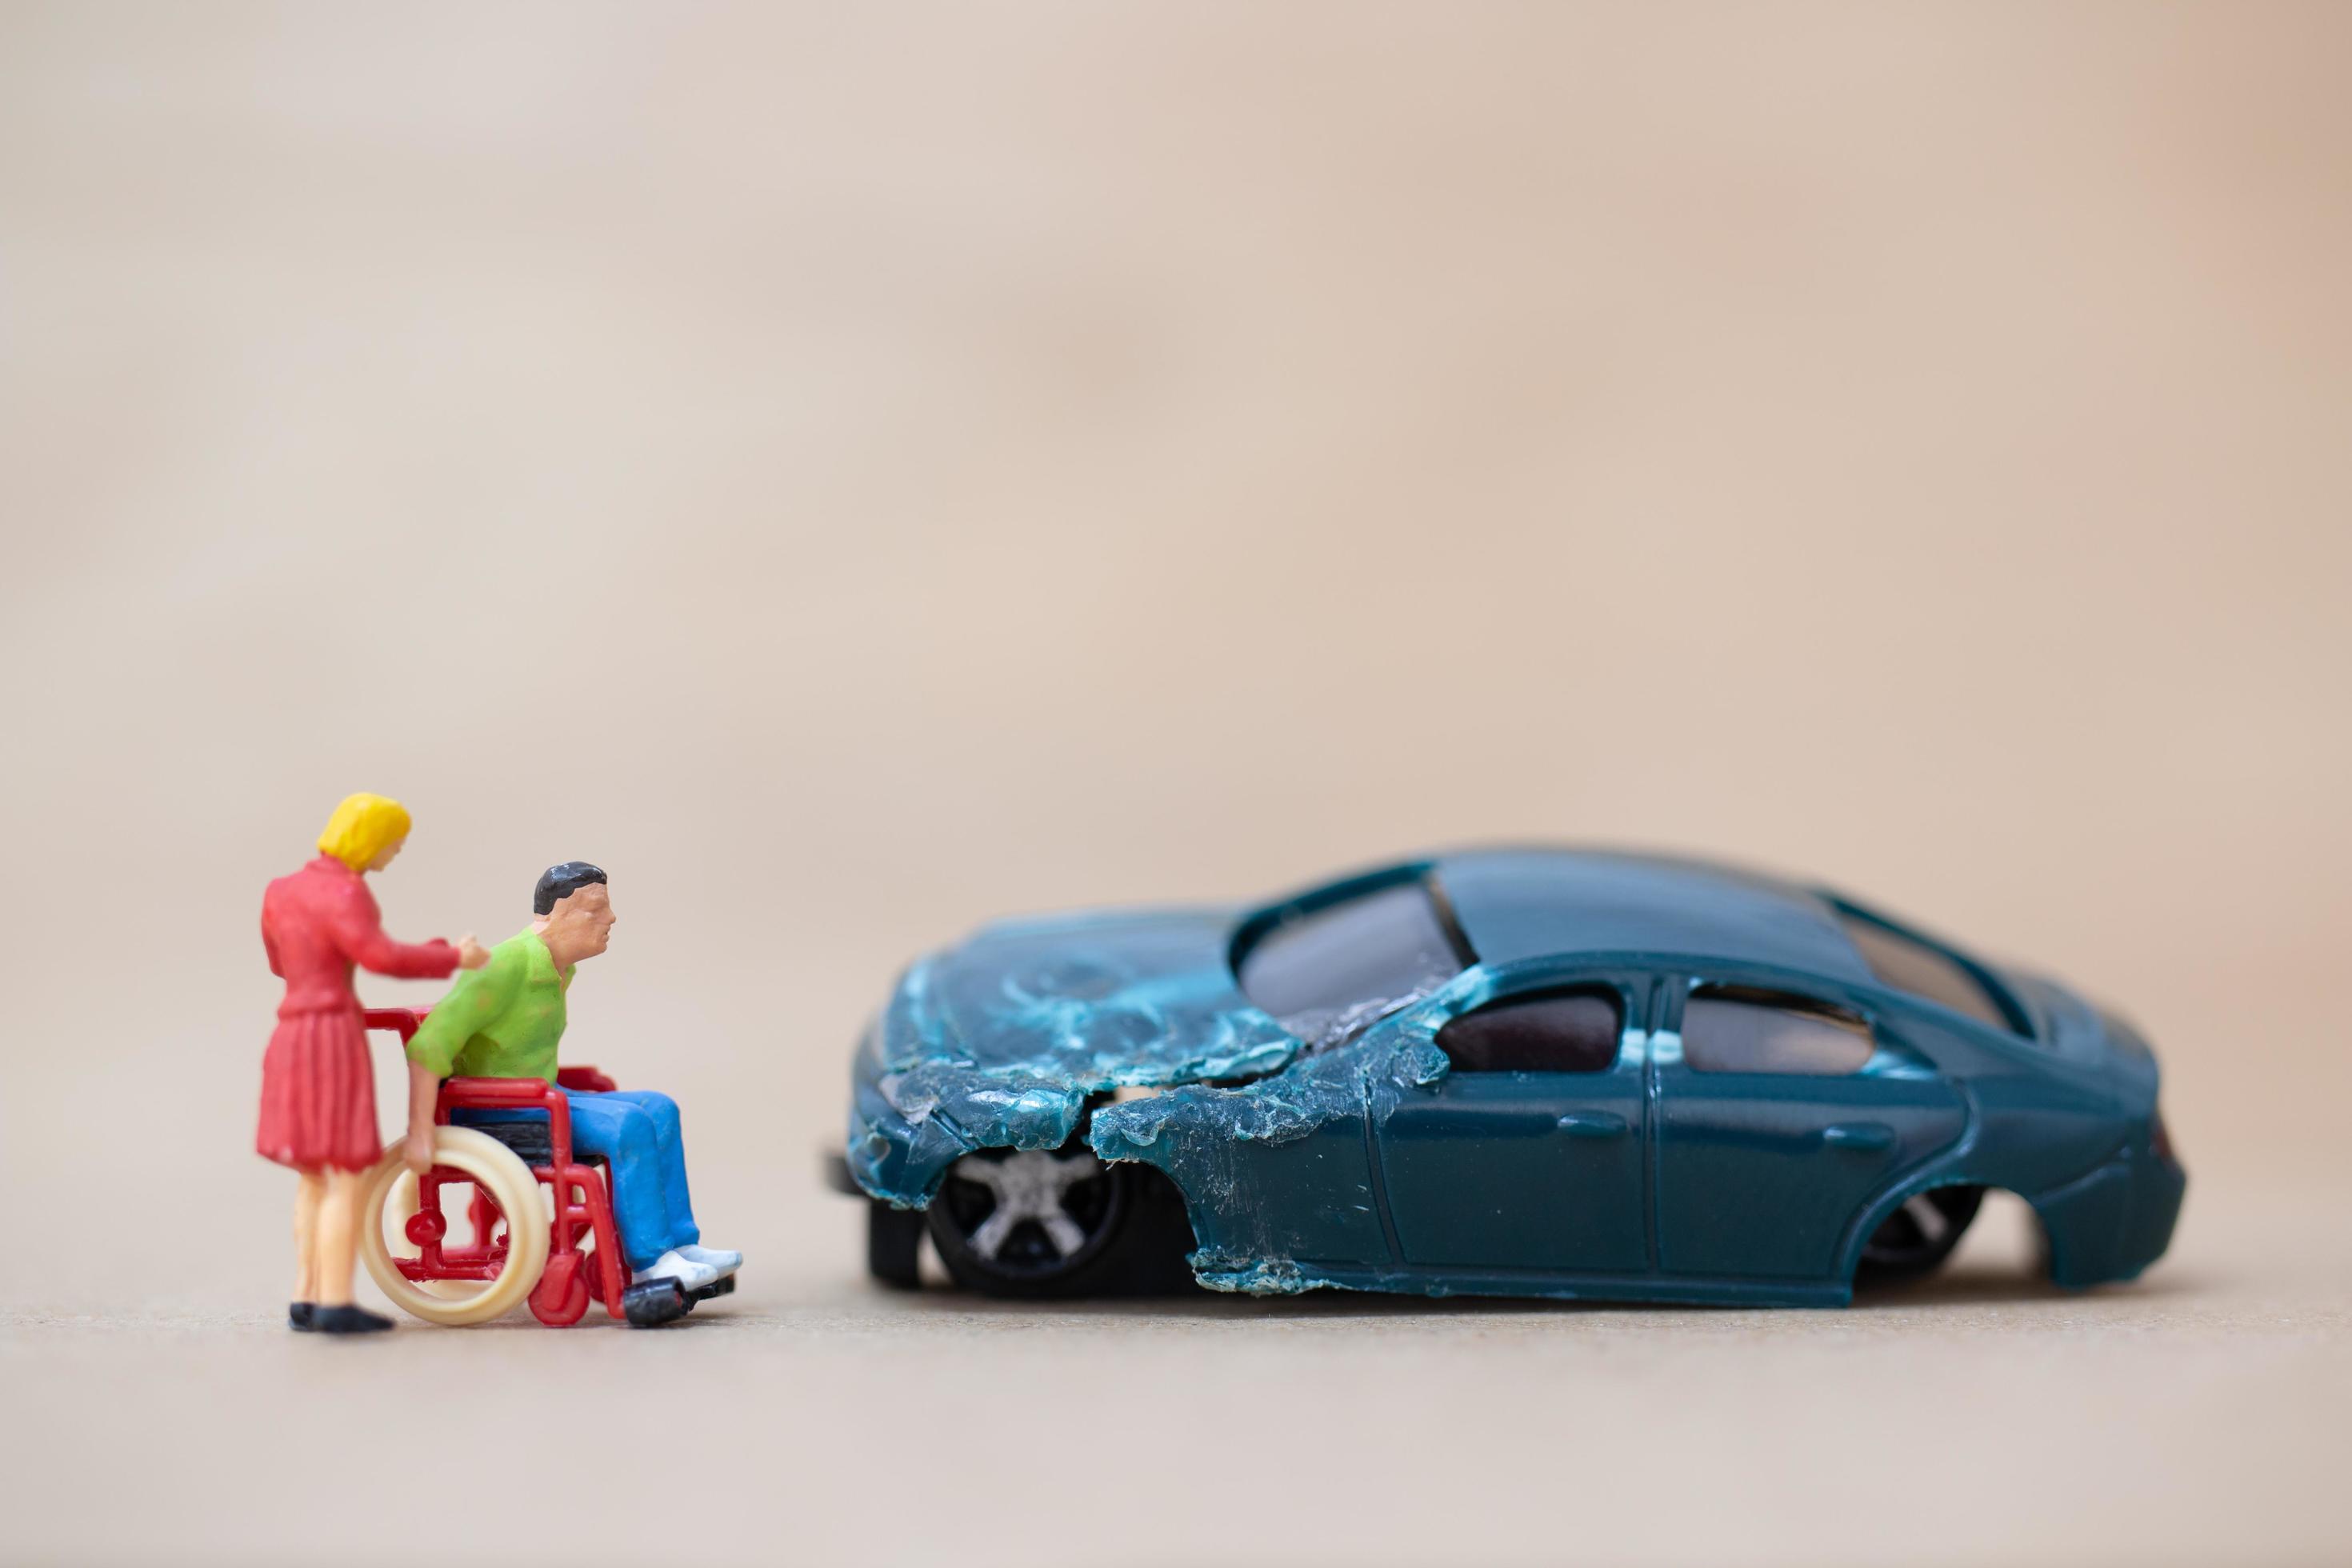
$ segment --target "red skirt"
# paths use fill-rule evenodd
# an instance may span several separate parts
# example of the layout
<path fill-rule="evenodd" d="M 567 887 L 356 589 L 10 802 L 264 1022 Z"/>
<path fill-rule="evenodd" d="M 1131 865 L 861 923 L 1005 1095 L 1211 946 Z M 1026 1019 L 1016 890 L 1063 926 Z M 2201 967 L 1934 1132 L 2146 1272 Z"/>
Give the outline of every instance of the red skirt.
<path fill-rule="evenodd" d="M 279 1019 L 265 1055 L 257 1149 L 266 1159 L 307 1171 L 329 1167 L 350 1171 L 366 1170 L 376 1163 L 383 1148 L 377 1120 L 373 1075 L 362 1016 L 356 1009 L 299 1013 Z"/>

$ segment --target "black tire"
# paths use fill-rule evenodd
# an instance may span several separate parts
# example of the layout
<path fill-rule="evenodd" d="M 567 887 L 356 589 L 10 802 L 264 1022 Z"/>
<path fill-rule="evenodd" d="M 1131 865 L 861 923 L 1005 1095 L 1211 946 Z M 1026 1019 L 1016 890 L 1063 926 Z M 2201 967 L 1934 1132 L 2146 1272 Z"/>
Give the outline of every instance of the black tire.
<path fill-rule="evenodd" d="M 1948 1186 L 1915 1195 L 1883 1220 L 1866 1243 L 1856 1269 L 1856 1284 L 1885 1283 L 1918 1278 L 1935 1270 L 1950 1256 L 1979 1209 L 1984 1189 L 1979 1186 Z"/>
<path fill-rule="evenodd" d="M 928 1226 L 943 1264 L 959 1286 L 994 1297 L 1029 1300 L 1165 1293 L 1193 1287 L 1185 1258 L 1194 1244 L 1181 1196 L 1161 1173 L 1138 1165 L 1096 1163 L 1081 1140 L 1045 1157 L 1062 1162 L 1086 1160 L 1091 1172 L 1069 1180 L 1059 1206 L 1076 1232 L 1055 1240 L 1036 1219 L 1023 1219 L 1008 1233 L 992 1238 L 982 1233 L 1000 1199 L 996 1190 L 973 1178 L 976 1172 L 1017 1158 L 1015 1151 L 985 1150 L 957 1163 L 928 1211 Z"/>
<path fill-rule="evenodd" d="M 869 1200 L 867 1218 L 867 1261 L 870 1274 L 878 1281 L 893 1289 L 915 1289 L 919 1288 L 919 1257 L 921 1240 L 926 1229 L 926 1215 L 920 1211 L 897 1209 L 887 1204 Z"/>

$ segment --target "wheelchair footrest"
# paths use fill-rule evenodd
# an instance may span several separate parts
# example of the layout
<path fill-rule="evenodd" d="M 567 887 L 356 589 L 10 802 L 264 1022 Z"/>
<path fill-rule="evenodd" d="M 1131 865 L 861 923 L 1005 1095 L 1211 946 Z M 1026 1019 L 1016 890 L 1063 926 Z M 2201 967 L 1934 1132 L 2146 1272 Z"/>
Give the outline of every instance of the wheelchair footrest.
<path fill-rule="evenodd" d="M 624 1316 L 633 1327 L 658 1326 L 684 1317 L 693 1305 L 686 1291 L 673 1279 L 656 1279 L 630 1285 L 623 1293 Z"/>
<path fill-rule="evenodd" d="M 624 1316 L 634 1327 L 654 1327 L 681 1319 L 699 1302 L 734 1292 L 736 1280 L 731 1274 L 691 1292 L 673 1279 L 656 1279 L 631 1285 L 623 1293 Z"/>

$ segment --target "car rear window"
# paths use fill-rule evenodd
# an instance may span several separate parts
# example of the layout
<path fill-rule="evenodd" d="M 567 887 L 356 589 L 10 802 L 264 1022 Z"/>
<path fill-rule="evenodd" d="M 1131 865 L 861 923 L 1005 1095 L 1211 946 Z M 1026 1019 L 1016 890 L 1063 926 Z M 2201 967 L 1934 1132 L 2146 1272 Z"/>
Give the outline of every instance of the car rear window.
<path fill-rule="evenodd" d="M 1948 953 L 1876 921 L 1850 910 L 1839 910 L 1840 923 L 1875 977 L 1886 986 L 1943 1005 L 2000 1030 L 2016 1032 L 2017 1024 L 1976 973 Z"/>
<path fill-rule="evenodd" d="M 1868 1025 L 1858 1016 L 1813 999 L 1738 986 L 1699 985 L 1686 1001 L 1681 1034 L 1683 1058 L 1693 1071 L 1713 1073 L 1841 1076 L 1858 1072 L 1873 1056 L 1875 1045 Z"/>
<path fill-rule="evenodd" d="M 1463 971 L 1465 960 L 1430 883 L 1417 879 L 1370 890 L 1275 925 L 1247 949 L 1238 965 L 1238 983 L 1250 1002 L 1312 1047 L 1339 1043 L 1379 1017 L 1433 991 Z"/>

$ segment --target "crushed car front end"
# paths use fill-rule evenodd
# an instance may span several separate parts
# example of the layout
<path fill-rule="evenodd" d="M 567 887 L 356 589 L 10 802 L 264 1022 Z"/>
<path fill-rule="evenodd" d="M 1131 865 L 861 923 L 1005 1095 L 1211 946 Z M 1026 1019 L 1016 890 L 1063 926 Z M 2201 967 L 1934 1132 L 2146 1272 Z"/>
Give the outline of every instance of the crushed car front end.
<path fill-rule="evenodd" d="M 990 925 L 961 943 L 917 962 L 904 973 L 855 1053 L 845 1158 L 850 1175 L 864 1193 L 898 1207 L 925 1207 L 956 1161 L 981 1150 L 1056 1151 L 1073 1142 L 1093 1106 L 1121 1091 L 1249 1080 L 1280 1070 L 1297 1055 L 1300 1043 L 1237 993 L 1226 957 L 1238 913 L 1223 909 L 1094 913 Z"/>

